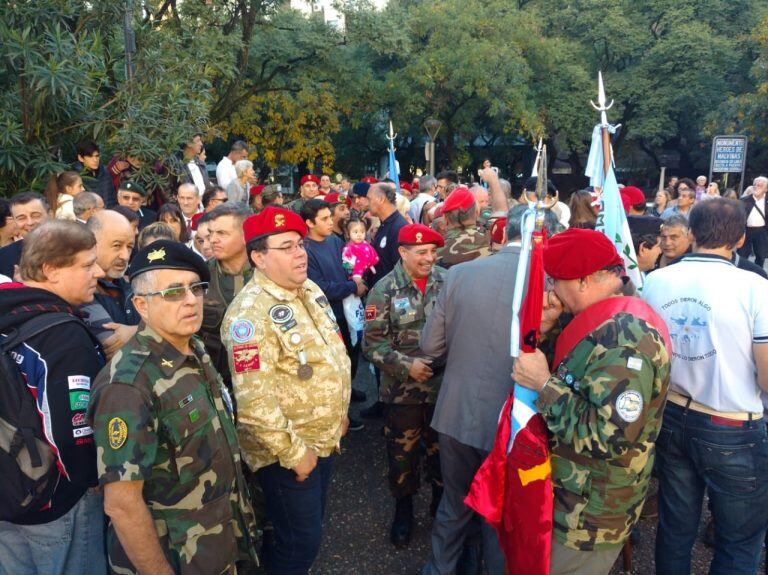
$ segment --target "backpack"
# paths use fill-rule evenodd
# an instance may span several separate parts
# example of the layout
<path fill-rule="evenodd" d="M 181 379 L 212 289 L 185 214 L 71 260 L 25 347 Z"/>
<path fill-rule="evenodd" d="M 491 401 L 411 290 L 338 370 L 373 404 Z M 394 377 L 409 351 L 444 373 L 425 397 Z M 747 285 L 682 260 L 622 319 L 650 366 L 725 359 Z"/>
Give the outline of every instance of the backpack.
<path fill-rule="evenodd" d="M 32 511 L 36 511 L 48 503 L 57 484 L 58 472 L 56 458 L 43 433 L 42 424 L 35 398 L 27 387 L 25 379 L 11 349 L 52 327 L 69 322 L 82 323 L 77 317 L 63 312 L 53 312 L 39 315 L 23 323 L 11 331 L 0 345 L 0 476 L 2 484 L 0 491 L 0 520 L 12 520 Z"/>

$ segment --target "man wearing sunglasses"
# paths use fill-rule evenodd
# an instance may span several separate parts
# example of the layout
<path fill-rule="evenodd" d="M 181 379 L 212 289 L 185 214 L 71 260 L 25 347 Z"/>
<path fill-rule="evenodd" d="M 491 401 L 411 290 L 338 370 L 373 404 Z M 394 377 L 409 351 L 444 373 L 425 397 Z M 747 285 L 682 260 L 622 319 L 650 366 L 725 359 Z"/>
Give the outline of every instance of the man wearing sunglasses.
<path fill-rule="evenodd" d="M 137 332 L 100 373 L 94 385 L 89 414 L 97 448 L 99 482 L 104 488 L 104 510 L 110 518 L 108 545 L 109 560 L 114 571 L 169 574 L 181 572 L 214 573 L 234 572 L 236 563 L 252 561 L 254 521 L 240 465 L 240 455 L 233 421 L 231 400 L 203 345 L 194 335 L 201 328 L 204 296 L 211 275 L 204 261 L 182 243 L 159 239 L 138 252 L 128 270 L 136 308 L 142 320 Z"/>
<path fill-rule="evenodd" d="M 254 268 L 253 277 L 231 303 L 222 324 L 221 339 L 226 348 L 238 410 L 238 431 L 246 464 L 255 474 L 264 494 L 267 514 L 274 527 L 273 535 L 265 538 L 263 548 L 264 564 L 269 575 L 294 575 L 308 572 L 319 551 L 326 496 L 331 477 L 332 459 L 348 426 L 347 412 L 351 393 L 350 363 L 329 301 L 318 286 L 307 278 L 308 259 L 304 244 L 308 228 L 299 215 L 290 210 L 269 206 L 246 220 L 243 226 L 249 259 Z"/>

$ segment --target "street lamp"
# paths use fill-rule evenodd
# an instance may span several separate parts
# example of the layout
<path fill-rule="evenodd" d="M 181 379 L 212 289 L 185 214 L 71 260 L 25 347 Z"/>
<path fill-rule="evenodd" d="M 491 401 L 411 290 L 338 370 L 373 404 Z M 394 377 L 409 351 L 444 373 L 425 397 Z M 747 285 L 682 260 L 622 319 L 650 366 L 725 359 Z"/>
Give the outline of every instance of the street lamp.
<path fill-rule="evenodd" d="M 425 154 L 429 167 L 428 171 L 429 175 L 434 176 L 435 174 L 435 147 L 436 137 L 442 125 L 440 120 L 433 118 L 429 118 L 423 123 L 429 139 L 425 150 Z"/>

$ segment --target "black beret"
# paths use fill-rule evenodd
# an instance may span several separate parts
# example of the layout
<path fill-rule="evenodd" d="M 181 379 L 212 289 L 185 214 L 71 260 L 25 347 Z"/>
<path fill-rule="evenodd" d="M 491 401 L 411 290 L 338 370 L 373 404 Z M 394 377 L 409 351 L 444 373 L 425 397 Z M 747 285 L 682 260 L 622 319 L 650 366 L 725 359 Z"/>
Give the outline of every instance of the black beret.
<path fill-rule="evenodd" d="M 351 195 L 366 197 L 370 188 L 370 184 L 366 182 L 358 182 L 353 185 L 351 191 Z"/>
<path fill-rule="evenodd" d="M 650 216 L 636 216 L 627 216 L 627 219 L 631 234 L 638 236 L 649 235 L 659 235 L 663 221 L 661 218 Z"/>
<path fill-rule="evenodd" d="M 171 240 L 157 240 L 142 248 L 133 258 L 126 273 L 131 280 L 143 273 L 153 270 L 166 269 L 185 270 L 197 273 L 201 281 L 210 282 L 210 271 L 205 261 L 198 255 L 185 245 L 179 242 Z"/>
<path fill-rule="evenodd" d="M 139 194 L 146 198 L 147 193 L 143 187 L 137 183 L 130 181 L 120 183 L 118 187 L 118 191 L 123 190 Z"/>

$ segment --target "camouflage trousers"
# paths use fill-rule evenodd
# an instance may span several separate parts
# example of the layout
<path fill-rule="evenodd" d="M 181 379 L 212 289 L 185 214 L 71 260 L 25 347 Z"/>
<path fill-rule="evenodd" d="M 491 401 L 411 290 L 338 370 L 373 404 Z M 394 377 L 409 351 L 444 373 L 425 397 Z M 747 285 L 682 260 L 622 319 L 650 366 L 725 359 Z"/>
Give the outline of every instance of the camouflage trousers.
<path fill-rule="evenodd" d="M 423 459 L 425 480 L 434 487 L 442 487 L 438 443 L 438 434 L 430 426 L 435 406 L 431 404 L 387 404 L 386 411 L 384 433 L 386 444 L 388 467 L 388 479 L 390 491 L 395 498 L 403 497 L 415 494 L 420 486 L 421 465 Z"/>

